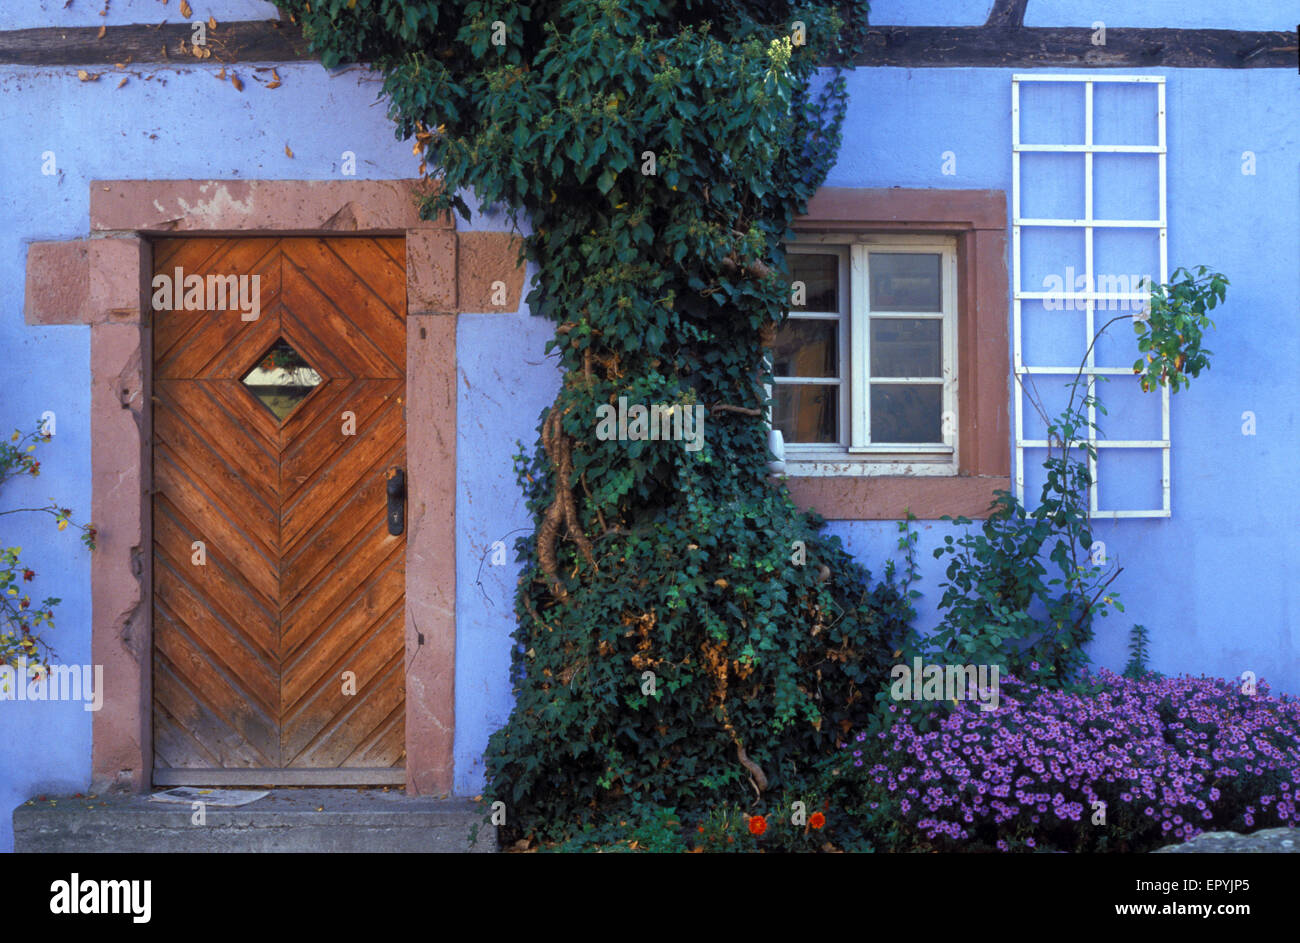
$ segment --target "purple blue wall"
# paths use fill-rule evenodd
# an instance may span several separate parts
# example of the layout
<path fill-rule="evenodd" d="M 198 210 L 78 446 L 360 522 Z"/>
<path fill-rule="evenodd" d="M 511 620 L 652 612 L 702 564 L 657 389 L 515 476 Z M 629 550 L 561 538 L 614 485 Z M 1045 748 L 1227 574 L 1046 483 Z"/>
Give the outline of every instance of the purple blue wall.
<path fill-rule="evenodd" d="M 1127 629 L 1136 620 L 1151 629 L 1153 662 L 1159 670 L 1234 676 L 1249 669 L 1281 689 L 1300 691 L 1300 591 L 1297 587 L 1300 513 L 1293 482 L 1300 382 L 1291 366 L 1300 355 L 1300 263 L 1300 174 L 1300 98 L 1294 76 L 1285 70 L 1167 70 L 1169 268 L 1205 263 L 1231 278 L 1227 304 L 1214 313 L 1219 329 L 1207 340 L 1214 366 L 1171 400 L 1172 518 L 1164 520 L 1097 521 L 1095 535 L 1125 570 L 1116 584 L 1128 611 L 1104 621 L 1091 651 L 1096 663 L 1119 668 L 1126 660 Z M 850 108 L 840 160 L 827 181 L 828 186 L 1011 189 L 1010 77 L 1014 69 L 872 69 L 849 76 Z M 1158 414 L 1156 398 L 1130 394 L 1133 382 L 1118 376 L 1100 392 L 1126 408 L 1101 421 L 1107 434 L 1136 438 Z M 1158 498 L 1158 460 L 1100 470 L 1112 507 Z M 897 534 L 893 523 L 835 522 L 831 527 L 871 567 L 895 549 Z M 921 560 L 927 567 L 919 626 L 933 625 L 938 573 L 929 553 L 951 529 L 940 522 L 921 525 Z M 1107 198 L 1123 208 L 1149 200 L 1148 179 L 1133 167 L 1116 166 L 1107 178 Z M 1026 250 L 1026 269 L 1059 272 L 1049 244 Z M 1257 435 L 1242 435 L 1244 412 L 1256 414 Z M 943 154 L 956 155 L 956 175 L 943 175 Z M 1244 151 L 1255 153 L 1255 174 L 1242 174 Z M 1130 329 L 1118 324 L 1123 344 L 1132 345 Z M 1055 312 L 1056 319 L 1082 318 L 1081 314 Z M 1126 114 L 1123 103 L 1114 103 L 1115 116 Z M 1057 177 L 1081 189 L 1064 171 Z"/>
<path fill-rule="evenodd" d="M 180 0 L 164 3 L 160 0 L 111 0 L 104 16 L 105 0 L 75 0 L 69 5 L 68 0 L 7 0 L 0 12 L 0 30 L 7 30 L 58 26 L 77 27 L 144 23 L 153 24 L 165 20 L 174 24 L 185 19 L 180 12 Z M 191 10 L 190 21 L 206 20 L 211 15 L 219 24 L 226 21 L 279 19 L 274 4 L 260 0 L 190 0 Z"/>
<path fill-rule="evenodd" d="M 1300 20 L 1300 4 L 1293 0 L 1233 0 L 1229 2 L 1208 2 L 1202 0 L 1089 0 L 1028 0 L 1023 24 L 1028 27 L 1089 26 L 1100 20 L 1109 28 L 1153 28 L 1166 27 L 1250 30 L 1292 30 Z M 992 7 L 992 0 L 871 0 L 869 21 L 873 24 L 907 26 L 968 26 L 984 24 Z"/>
<path fill-rule="evenodd" d="M 215 67 L 130 67 L 124 88 L 114 70 L 97 82 L 78 82 L 75 69 L 0 68 L 0 220 L 0 393 L 0 431 L 32 427 L 46 409 L 57 413 L 57 436 L 41 448 L 42 474 L 38 479 L 11 483 L 0 497 L 0 508 L 43 503 L 52 496 L 85 521 L 90 515 L 89 329 L 81 326 L 31 327 L 23 322 L 23 297 L 28 243 L 87 237 L 91 179 L 174 178 L 341 179 L 341 152 L 355 151 L 357 178 L 386 179 L 414 177 L 417 164 L 409 145 L 396 140 L 382 105 L 375 105 L 377 81 L 359 70 L 330 78 L 318 64 L 279 65 L 281 88 L 265 90 L 251 68 L 239 67 L 245 86 L 242 93 L 214 78 Z M 0 701 L 0 852 L 12 846 L 10 810 L 37 792 L 76 792 L 90 786 L 91 715 L 76 703 L 19 704 Z M 0 545 L 21 545 L 25 561 L 39 574 L 34 591 L 62 597 L 53 642 L 63 663 L 90 663 L 90 557 L 71 530 L 59 533 L 48 518 L 0 517 Z M 44 151 L 54 151 L 57 174 L 41 174 Z"/>
<path fill-rule="evenodd" d="M 1172 519 L 1096 521 L 1095 536 L 1125 571 L 1115 585 L 1128 611 L 1102 621 L 1092 651 L 1095 663 L 1119 669 L 1127 659 L 1128 629 L 1135 620 L 1151 629 L 1153 661 L 1159 670 L 1235 676 L 1248 669 L 1282 689 L 1300 691 L 1300 591 L 1296 587 L 1300 506 L 1289 484 L 1298 457 L 1295 442 L 1300 383 L 1289 366 L 1299 356 L 1300 216 L 1300 185 L 1296 175 L 1300 136 L 1295 77 L 1284 71 L 1167 70 L 1169 265 L 1211 264 L 1232 279 L 1228 303 L 1215 313 L 1219 329 L 1208 341 L 1215 365 L 1171 401 Z M 507 475 L 515 438 L 531 442 L 535 417 L 555 387 L 549 370 L 533 375 L 542 390 L 505 392 L 521 371 L 517 346 L 540 351 L 548 330 L 491 317 L 461 325 L 462 373 L 477 375 L 504 404 L 488 404 L 462 384 L 459 455 L 491 457 L 487 467 L 461 470 L 464 543 L 458 548 L 458 655 L 474 649 L 475 670 L 457 661 L 457 787 L 478 789 L 481 747 L 510 708 L 504 673 L 512 614 L 509 603 L 517 568 L 478 567 L 492 539 L 530 523 Z M 851 100 L 843 147 L 827 186 L 1010 189 L 1010 69 L 871 69 L 849 76 Z M 1159 453 L 1115 455 L 1102 458 L 1103 506 L 1131 507 L 1159 500 Z M 1101 426 L 1111 437 L 1159 437 L 1158 397 L 1137 394 L 1134 382 L 1120 376 L 1101 389 L 1112 410 Z M 1131 158 L 1098 159 L 1098 212 L 1151 203 L 1150 178 Z M 1141 91 L 1108 88 L 1097 95 L 1098 133 L 1155 134 Z M 896 550 L 896 523 L 835 521 L 830 527 L 875 573 Z M 943 566 L 931 553 L 954 528 L 941 522 L 921 522 L 919 628 L 933 628 Z M 1027 325 L 1026 345 L 1083 352 L 1082 314 L 1055 313 L 1056 321 Z M 1025 133 L 1064 134 L 1071 112 L 1036 89 L 1025 94 L 1026 107 L 1039 94 L 1050 122 L 1036 127 L 1026 109 Z M 1025 247 L 1027 273 L 1060 271 L 1050 241 Z M 1060 192 L 1029 190 L 1025 199 L 1057 200 L 1069 186 L 1081 195 L 1083 181 L 1052 167 Z M 1123 363 L 1132 333 L 1122 324 L 1111 330 L 1120 343 L 1103 349 L 1098 362 Z M 1243 412 L 1256 415 L 1257 435 L 1242 435 Z M 501 424 L 466 422 L 466 412 L 500 417 Z M 1255 153 L 1255 175 L 1243 175 L 1242 152 Z M 942 173 L 947 151 L 956 156 L 956 175 Z M 1036 456 L 1027 453 L 1027 481 L 1033 490 Z M 1135 258 L 1128 246 L 1113 245 L 1116 260 Z M 474 583 L 490 584 L 490 607 Z M 479 649 L 479 632 L 494 648 Z M 498 499 L 483 507 L 478 493 Z"/>
<path fill-rule="evenodd" d="M 1212 264 L 1233 280 L 1211 347 L 1215 366 L 1173 401 L 1173 518 L 1099 523 L 1096 534 L 1126 569 L 1118 584 L 1129 613 L 1103 626 L 1092 653 L 1099 664 L 1120 667 L 1130 621 L 1150 627 L 1155 667 L 1165 671 L 1235 675 L 1248 669 L 1290 691 L 1300 690 L 1300 590 L 1296 590 L 1300 513 L 1293 483 L 1297 459 L 1300 263 L 1300 112 L 1296 76 L 1287 70 L 1168 70 L 1170 264 Z M 30 241 L 86 237 L 90 180 L 131 178 L 338 179 L 343 150 L 356 152 L 358 178 L 405 178 L 416 172 L 409 145 L 395 141 L 373 77 L 357 70 L 331 78 L 316 64 L 279 65 L 282 87 L 268 92 L 243 65 L 244 92 L 214 80 L 215 67 L 133 67 L 91 83 L 78 82 L 75 69 L 0 67 L 0 346 L 5 352 L 0 398 L 0 428 L 27 427 L 47 409 L 58 414 L 58 436 L 43 451 L 42 477 L 6 488 L 4 506 L 55 498 L 85 518 L 90 506 L 87 327 L 27 327 L 22 314 L 26 253 Z M 517 442 L 534 443 L 536 419 L 559 381 L 543 350 L 551 327 L 522 313 L 461 316 L 459 330 L 456 762 L 456 791 L 471 794 L 482 788 L 481 750 L 509 712 L 508 662 L 515 579 L 512 532 L 530 524 L 510 469 Z M 828 186 L 1010 189 L 1010 69 L 872 69 L 849 76 L 851 108 L 840 158 Z M 38 791 L 75 791 L 89 786 L 91 716 L 77 704 L 16 705 L 0 702 L 0 851 L 12 846 L 8 810 Z M 65 663 L 90 661 L 89 557 L 70 532 L 57 533 L 49 520 L 17 522 L 10 517 L 0 543 L 21 545 L 44 590 L 63 596 L 55 642 Z M 48 0 L 0 10 L 0 29 L 178 19 L 178 11 L 149 0 L 116 0 L 107 19 Z M 1293 3 L 1185 4 L 1167 0 L 1158 25 L 1290 29 L 1300 20 Z M 878 0 L 873 22 L 976 24 L 987 16 L 988 2 Z M 894 523 L 832 522 L 832 530 L 877 573 L 896 548 Z M 1032 0 L 1027 23 L 1142 25 L 1116 0 L 1079 15 L 1072 4 Z M 921 523 L 922 627 L 933 625 L 940 567 L 928 553 L 951 529 L 940 523 Z M 233 0 L 194 7 L 195 18 L 270 18 L 269 4 Z M 1142 196 L 1141 181 L 1122 172 L 1113 178 L 1115 199 Z M 492 567 L 489 550 L 496 539 L 506 542 L 508 565 Z M 493 214 L 461 228 L 507 229 L 505 219 Z M 41 175 L 42 152 L 54 150 L 58 174 Z M 1257 414 L 1257 436 L 1240 434 L 1245 410 Z M 1242 151 L 1256 154 L 1256 175 L 1242 175 Z M 956 174 L 942 174 L 946 151 L 956 155 Z"/>

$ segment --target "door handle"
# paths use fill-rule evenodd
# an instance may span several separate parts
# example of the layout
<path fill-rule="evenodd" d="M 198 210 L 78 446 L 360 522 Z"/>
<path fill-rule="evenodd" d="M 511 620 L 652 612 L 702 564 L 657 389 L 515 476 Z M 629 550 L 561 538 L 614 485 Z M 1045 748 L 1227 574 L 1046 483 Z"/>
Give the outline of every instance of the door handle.
<path fill-rule="evenodd" d="M 388 470 L 386 487 L 387 499 L 387 521 L 389 534 L 394 536 L 401 535 L 404 530 L 406 495 L 404 470 L 400 467 L 394 466 Z"/>

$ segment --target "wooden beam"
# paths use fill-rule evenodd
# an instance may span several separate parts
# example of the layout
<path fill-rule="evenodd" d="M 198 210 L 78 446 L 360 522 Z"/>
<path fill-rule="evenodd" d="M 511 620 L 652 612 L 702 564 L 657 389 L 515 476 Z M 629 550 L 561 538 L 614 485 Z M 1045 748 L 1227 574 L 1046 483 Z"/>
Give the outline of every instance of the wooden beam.
<path fill-rule="evenodd" d="M 1297 35 L 1287 31 L 1249 31 L 1159 28 L 1141 29 L 1110 28 L 1105 31 L 1105 45 L 1092 45 L 1094 31 L 1089 28 L 1035 28 L 987 26 L 969 27 L 910 27 L 868 26 L 864 51 L 853 61 L 856 66 L 949 67 L 1040 67 L 1107 68 L 1161 67 L 1176 68 L 1294 68 L 1297 63 Z"/>
<path fill-rule="evenodd" d="M 207 45 L 212 53 L 210 58 L 198 59 L 189 52 L 181 52 L 183 42 L 189 48 L 193 30 L 188 22 L 141 25 L 108 26 L 100 39 L 98 27 L 72 28 L 47 27 L 0 32 L 0 64 L 43 66 L 94 66 L 121 63 L 170 63 L 174 64 L 252 62 L 289 62 L 315 59 L 299 27 L 291 23 L 278 21 L 230 21 L 207 31 Z"/>
<path fill-rule="evenodd" d="M 1069 67 L 1073 68 L 1146 67 L 1195 68 L 1291 68 L 1297 64 L 1297 37 L 1292 32 L 1157 28 L 1147 29 L 1108 28 L 1105 45 L 1092 45 L 1093 30 L 1085 27 L 1031 28 L 1016 25 L 1023 19 L 1025 0 L 997 0 L 985 25 L 964 27 L 867 26 L 865 50 L 855 61 L 856 66 L 949 67 Z M 212 58 L 201 61 L 180 48 L 192 38 L 189 23 L 109 26 L 101 39 L 96 28 L 40 28 L 0 32 L 0 65 L 63 66 L 100 66 L 122 62 L 179 64 L 200 61 L 215 63 L 283 62 L 315 60 L 298 26 L 284 21 L 233 21 L 208 32 Z"/>

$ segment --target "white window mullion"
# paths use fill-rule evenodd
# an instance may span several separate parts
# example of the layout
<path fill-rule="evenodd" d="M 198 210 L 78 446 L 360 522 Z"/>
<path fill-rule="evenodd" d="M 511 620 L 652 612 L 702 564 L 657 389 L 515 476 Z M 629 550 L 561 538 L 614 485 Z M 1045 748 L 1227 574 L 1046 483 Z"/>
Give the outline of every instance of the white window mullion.
<path fill-rule="evenodd" d="M 840 386 L 838 404 L 837 422 L 840 444 L 851 440 L 852 410 L 851 395 L 853 362 L 850 347 L 852 332 L 850 322 L 852 317 L 851 300 L 857 291 L 851 272 L 851 247 L 838 245 L 839 260 L 839 323 L 838 342 Z"/>
<path fill-rule="evenodd" d="M 861 448 L 869 445 L 868 420 L 870 407 L 868 302 L 869 296 L 868 246 L 855 244 L 850 247 L 850 319 L 849 335 L 851 348 L 849 382 L 851 430 L 849 448 Z"/>
<path fill-rule="evenodd" d="M 946 424 L 934 442 L 922 444 L 874 442 L 870 427 L 873 382 L 902 385 L 928 385 L 940 389 L 940 411 L 956 417 L 958 410 L 956 309 L 957 303 L 956 248 L 951 238 L 862 232 L 810 236 L 793 251 L 837 253 L 841 258 L 838 311 L 792 312 L 792 317 L 810 318 L 840 316 L 840 443 L 787 443 L 786 457 L 791 474 L 843 476 L 904 475 L 954 475 L 957 471 L 955 422 Z M 940 369 L 930 377 L 871 377 L 871 257 L 872 253 L 937 255 L 941 285 L 938 311 L 880 311 L 880 319 L 940 321 Z M 828 378 L 787 378 L 778 383 L 834 383 Z"/>

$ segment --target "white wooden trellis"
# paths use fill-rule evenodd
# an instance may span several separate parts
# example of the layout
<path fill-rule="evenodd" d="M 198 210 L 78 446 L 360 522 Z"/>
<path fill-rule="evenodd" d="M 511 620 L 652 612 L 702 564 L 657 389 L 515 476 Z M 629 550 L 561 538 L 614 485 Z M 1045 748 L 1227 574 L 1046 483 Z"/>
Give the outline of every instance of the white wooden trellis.
<path fill-rule="evenodd" d="M 1094 268 L 1094 232 L 1097 228 L 1158 229 L 1160 284 L 1168 282 L 1166 189 L 1167 157 L 1165 80 L 1163 76 L 1094 74 L 1080 75 L 1048 74 L 1012 74 L 1013 317 L 1015 390 L 1015 494 L 1024 500 L 1024 449 L 1047 449 L 1047 439 L 1025 439 L 1023 378 L 1032 375 L 1075 375 L 1079 364 L 1025 364 L 1022 351 L 1021 306 L 1023 300 L 1070 299 L 1085 302 L 1086 343 L 1091 341 L 1095 330 L 1095 307 L 1098 300 L 1146 301 L 1145 292 L 1098 292 Z M 1158 162 L 1158 219 L 1098 219 L 1094 217 L 1093 155 L 1098 153 L 1153 154 Z M 1021 154 L 1030 152 L 1079 153 L 1084 155 L 1085 210 L 1083 219 L 1022 218 L 1021 212 Z M 1021 227 L 1048 227 L 1084 230 L 1085 291 L 1052 292 L 1023 290 L 1021 282 Z M 1020 82 L 1084 83 L 1085 136 L 1083 144 L 1023 144 L 1020 139 Z M 1094 144 L 1093 85 L 1098 82 L 1149 83 L 1156 85 L 1158 144 Z M 1096 459 L 1089 458 L 1089 468 L 1094 485 L 1090 490 L 1090 515 L 1095 518 L 1169 517 L 1171 513 L 1170 464 L 1170 395 L 1168 387 L 1161 386 L 1161 438 L 1157 440 L 1098 439 L 1090 424 L 1088 442 L 1097 449 L 1128 448 L 1161 450 L 1161 508 L 1131 509 L 1100 509 L 1098 503 L 1098 471 Z M 1096 366 L 1094 350 L 1089 346 L 1083 372 L 1090 396 L 1095 396 L 1097 375 L 1133 375 L 1131 368 Z M 1088 419 L 1095 423 L 1095 407 L 1088 406 Z"/>

